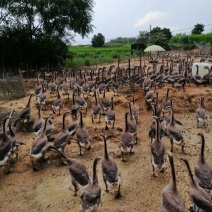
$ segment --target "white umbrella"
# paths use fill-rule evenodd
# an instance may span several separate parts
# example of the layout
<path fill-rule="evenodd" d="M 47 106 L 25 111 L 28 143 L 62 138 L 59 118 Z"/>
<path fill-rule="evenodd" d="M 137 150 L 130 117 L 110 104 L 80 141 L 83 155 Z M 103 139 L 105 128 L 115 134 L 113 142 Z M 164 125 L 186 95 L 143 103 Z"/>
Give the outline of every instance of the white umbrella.
<path fill-rule="evenodd" d="M 148 46 L 145 50 L 144 48 L 144 52 L 155 52 L 160 51 L 164 51 L 166 50 L 162 47 L 158 45 L 150 45 L 152 46 Z"/>

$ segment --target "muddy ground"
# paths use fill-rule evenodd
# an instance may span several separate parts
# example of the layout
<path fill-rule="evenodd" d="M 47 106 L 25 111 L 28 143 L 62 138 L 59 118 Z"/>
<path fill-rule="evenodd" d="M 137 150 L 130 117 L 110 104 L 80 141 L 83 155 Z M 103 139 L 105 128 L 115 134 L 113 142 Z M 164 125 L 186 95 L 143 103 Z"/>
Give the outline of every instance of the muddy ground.
<path fill-rule="evenodd" d="M 159 173 L 157 178 L 152 177 L 152 168 L 150 160 L 150 141 L 148 134 L 152 120 L 152 112 L 145 107 L 143 90 L 134 93 L 137 106 L 139 107 L 140 115 L 138 125 L 138 132 L 139 142 L 134 148 L 135 154 L 127 156 L 128 162 L 124 163 L 121 158 L 118 146 L 121 130 L 124 130 L 124 113 L 129 110 L 126 102 L 132 99 L 123 94 L 114 98 L 116 117 L 115 129 L 111 129 L 104 134 L 108 137 L 108 150 L 110 154 L 116 161 L 122 177 L 121 190 L 122 197 L 118 200 L 114 199 L 114 195 L 106 193 L 104 184 L 102 178 L 101 167 L 99 163 L 98 168 L 98 177 L 102 192 L 102 200 L 98 210 L 101 212 L 105 211 L 109 212 L 118 211 L 122 212 L 126 211 L 161 211 L 161 190 L 169 183 L 170 177 L 170 168 L 168 162 L 164 174 Z M 80 191 L 77 196 L 72 196 L 74 194 L 70 176 L 65 165 L 60 164 L 58 155 L 53 152 L 49 152 L 50 159 L 42 163 L 39 172 L 33 172 L 29 152 L 32 142 L 35 137 L 32 131 L 24 132 L 19 130 L 16 135 L 18 141 L 24 142 L 26 145 L 20 147 L 18 160 L 15 164 L 15 168 L 11 174 L 4 174 L 4 168 L 0 166 L 0 211 L 5 211 L 9 212 L 16 211 L 80 211 Z M 173 100 L 173 106 L 176 118 L 182 122 L 182 126 L 177 125 L 183 132 L 186 144 L 185 150 L 185 154 L 181 154 L 181 147 L 174 145 L 174 160 L 177 179 L 177 186 L 184 199 L 186 211 L 188 211 L 191 204 L 187 191 L 189 185 L 188 176 L 185 165 L 180 162 L 179 157 L 186 157 L 191 165 L 193 172 L 193 165 L 195 161 L 200 153 L 200 144 L 196 133 L 201 132 L 205 135 L 206 142 L 205 151 L 205 156 L 211 166 L 212 164 L 212 101 L 212 87 L 206 87 L 186 86 L 186 92 L 176 90 L 169 85 L 158 90 L 159 94 L 159 103 L 164 98 L 168 87 L 170 88 L 170 96 Z M 79 150 L 78 145 L 74 141 L 66 147 L 65 152 L 67 156 L 81 160 L 92 173 L 92 164 L 95 157 L 99 156 L 103 157 L 103 143 L 99 135 L 105 127 L 104 117 L 101 118 L 101 124 L 96 123 L 92 124 L 90 110 L 95 98 L 89 97 L 89 106 L 88 113 L 84 118 L 85 127 L 88 128 L 92 138 L 92 146 L 90 151 L 85 151 L 83 156 L 78 156 Z M 206 130 L 202 128 L 197 128 L 195 112 L 198 107 L 200 95 L 205 97 L 205 103 L 204 105 L 208 115 L 208 126 Z M 15 110 L 17 112 L 24 108 L 28 100 L 28 96 L 17 100 Z M 62 127 L 62 115 L 55 117 L 54 121 L 55 127 L 54 136 L 59 132 Z M 63 96 L 63 105 L 61 113 L 69 111 L 72 104 L 71 99 L 67 101 L 67 97 Z M 1 111 L 12 109 L 14 101 L 1 101 Z M 42 112 L 43 117 L 47 117 L 51 112 L 51 103 L 55 97 L 50 98 L 47 91 L 48 105 L 47 110 Z M 31 103 L 32 113 L 32 118 L 36 121 L 37 115 L 36 102 L 34 96 Z M 26 87 L 31 94 L 35 85 L 35 79 L 26 80 Z M 166 150 L 170 150 L 170 143 L 168 138 L 164 138 Z M 108 100 L 113 94 L 111 91 L 106 93 Z"/>

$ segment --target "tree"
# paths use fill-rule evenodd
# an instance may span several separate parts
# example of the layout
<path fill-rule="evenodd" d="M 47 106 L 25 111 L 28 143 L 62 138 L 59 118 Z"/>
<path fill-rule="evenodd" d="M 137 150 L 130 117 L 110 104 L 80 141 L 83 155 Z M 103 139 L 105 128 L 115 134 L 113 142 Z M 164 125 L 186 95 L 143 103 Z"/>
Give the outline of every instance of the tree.
<path fill-rule="evenodd" d="M 138 37 L 138 39 L 136 43 L 140 43 L 147 44 L 150 34 L 148 31 L 140 31 Z"/>
<path fill-rule="evenodd" d="M 105 43 L 105 37 L 100 33 L 96 34 L 98 35 L 94 35 L 91 42 L 93 47 L 102 47 Z"/>
<path fill-rule="evenodd" d="M 158 45 L 163 47 L 164 49 L 169 50 L 170 48 L 168 44 L 169 43 L 169 39 L 167 39 L 167 35 L 162 32 L 157 32 L 159 33 L 155 33 L 150 36 L 147 43 L 149 45 L 147 46 L 152 45 Z"/>
<path fill-rule="evenodd" d="M 160 32 L 162 32 L 165 36 L 166 34 L 166 37 L 169 41 L 171 39 L 172 35 L 170 29 L 166 28 L 163 28 L 163 29 L 159 27 L 156 27 L 152 29 L 150 35 L 156 34 Z"/>
<path fill-rule="evenodd" d="M 195 34 L 202 34 L 202 33 L 204 30 L 204 25 L 202 24 L 197 23 L 192 30 L 192 32 L 190 33 Z"/>
<path fill-rule="evenodd" d="M 16 60 L 19 64 L 24 62 L 21 60 L 28 58 L 27 64 L 30 66 L 39 66 L 38 61 L 42 64 L 47 63 L 60 63 L 68 51 L 67 45 L 74 39 L 74 33 L 78 33 L 83 37 L 88 36 L 89 33 L 93 31 L 92 19 L 93 13 L 94 0 L 71 0 L 67 1 L 47 0 L 2 0 L 0 7 L 0 27 L 1 29 L 0 34 L 0 55 L 4 55 L 11 63 Z M 10 55 L 9 52 L 14 52 L 14 50 L 9 43 L 15 43 L 18 54 L 15 55 L 15 58 Z M 4 42 L 4 39 L 9 39 L 10 42 Z M 4 54 L 8 52 L 8 56 Z M 19 35 L 25 35 L 23 36 L 17 36 Z M 5 46 L 1 46 L 2 43 Z"/>

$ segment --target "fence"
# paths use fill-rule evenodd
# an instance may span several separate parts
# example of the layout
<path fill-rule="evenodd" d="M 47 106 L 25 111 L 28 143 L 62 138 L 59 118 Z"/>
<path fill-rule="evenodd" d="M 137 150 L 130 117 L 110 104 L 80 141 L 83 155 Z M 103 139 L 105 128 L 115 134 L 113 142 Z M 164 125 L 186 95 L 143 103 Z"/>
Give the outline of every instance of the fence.
<path fill-rule="evenodd" d="M 4 74 L 2 79 L 0 79 L 0 100 L 13 99 L 15 99 L 20 98 L 25 96 L 25 90 L 23 78 L 20 72 L 19 75 L 13 75 L 13 73 L 11 72 L 6 72 L 8 73 Z"/>

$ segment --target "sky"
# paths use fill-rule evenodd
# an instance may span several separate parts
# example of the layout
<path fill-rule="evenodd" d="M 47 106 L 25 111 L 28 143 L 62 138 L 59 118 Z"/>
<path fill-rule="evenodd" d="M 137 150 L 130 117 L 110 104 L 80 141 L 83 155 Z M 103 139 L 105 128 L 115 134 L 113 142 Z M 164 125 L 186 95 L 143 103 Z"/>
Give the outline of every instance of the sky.
<path fill-rule="evenodd" d="M 173 35 L 180 33 L 190 34 L 195 24 L 199 23 L 205 25 L 203 33 L 212 32 L 212 0 L 94 0 L 93 17 L 92 25 L 94 25 L 93 32 L 83 39 L 78 33 L 75 37 L 75 42 L 71 43 L 74 45 L 83 45 L 90 44 L 93 36 L 101 33 L 105 38 L 105 42 L 107 42 L 118 37 L 137 37 L 140 31 L 149 31 L 151 24 L 151 29 L 157 26 L 163 28 L 169 28 Z"/>

